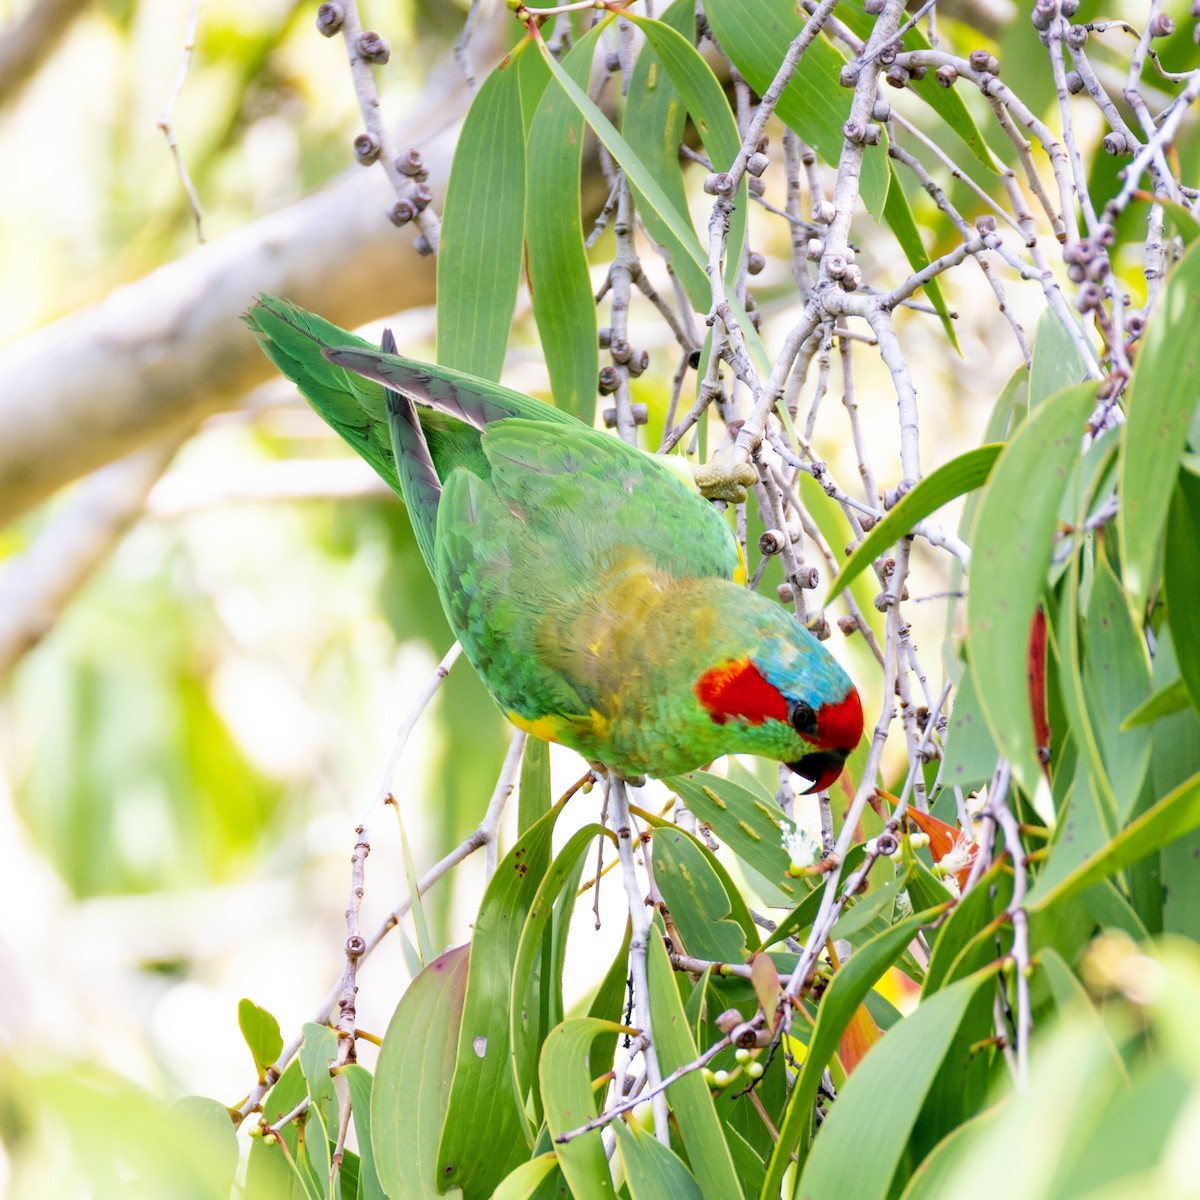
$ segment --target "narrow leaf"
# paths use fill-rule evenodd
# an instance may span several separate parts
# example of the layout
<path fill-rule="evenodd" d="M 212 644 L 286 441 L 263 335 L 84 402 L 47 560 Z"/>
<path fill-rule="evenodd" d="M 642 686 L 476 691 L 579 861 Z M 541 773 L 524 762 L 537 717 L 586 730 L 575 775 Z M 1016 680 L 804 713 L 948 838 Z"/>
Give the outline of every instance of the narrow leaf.
<path fill-rule="evenodd" d="M 701 246 L 688 217 L 679 213 L 659 183 L 630 145 L 604 115 L 541 43 L 543 54 L 557 82 L 583 115 L 600 140 L 626 172 L 631 182 L 642 195 L 645 204 L 651 206 L 670 227 L 685 252 L 703 271 L 707 266 L 707 253 Z M 726 289 L 726 298 L 741 329 L 748 348 L 760 367 L 765 367 L 768 360 L 760 339 L 740 302 L 730 289 Z"/>
<path fill-rule="evenodd" d="M 918 913 L 890 928 L 863 945 L 836 974 L 821 1000 L 801 1071 L 791 1092 L 760 1200 L 774 1200 L 779 1196 L 785 1170 L 794 1154 L 801 1170 L 807 1153 L 813 1106 L 825 1067 L 835 1052 L 845 1029 L 875 983 L 904 952 L 921 927 L 936 918 L 941 909 Z"/>
<path fill-rule="evenodd" d="M 793 40 L 800 35 L 805 23 L 792 0 L 708 0 L 704 11 L 722 49 L 754 89 L 761 94 L 769 87 Z M 842 126 L 849 117 L 853 91 L 840 85 L 840 73 L 846 59 L 820 34 L 808 46 L 789 85 L 781 95 L 775 113 L 820 155 L 823 161 L 832 166 L 838 165 L 843 147 Z M 880 145 L 864 151 L 859 191 L 868 210 L 877 218 L 883 214 L 891 178 L 885 145 Z"/>
<path fill-rule="evenodd" d="M 741 137 L 724 91 L 708 65 L 689 41 L 667 23 L 631 16 L 669 76 L 697 130 L 715 170 L 729 169 L 740 150 Z M 727 243 L 726 278 L 732 285 L 740 271 L 742 251 L 746 234 L 748 201 L 747 180 L 743 177 L 730 223 Z M 693 302 L 702 312 L 711 305 L 711 286 L 706 275 Z M 627 103 L 627 125 L 631 106 L 636 108 L 636 100 L 632 95 Z M 678 144 L 677 140 L 673 152 L 678 163 Z"/>
<path fill-rule="evenodd" d="M 1034 888 L 1029 901 L 1030 909 L 1041 909 L 1075 895 L 1200 827 L 1200 775 L 1196 775 L 1182 784 L 1130 823 L 1100 851 L 1088 857 L 1076 870 L 1051 889 Z"/>
<path fill-rule="evenodd" d="M 740 1200 L 743 1195 L 710 1093 L 699 1072 L 693 1070 L 671 1085 L 667 1094 L 692 1171 L 706 1200 Z M 691 1034 L 675 982 L 675 977 L 660 937 L 653 936 L 648 947 L 648 966 L 652 1036 L 664 1076 L 697 1058 L 699 1052 Z"/>
<path fill-rule="evenodd" d="M 977 514 L 968 601 L 969 660 L 978 696 L 992 736 L 1011 761 L 1014 774 L 1030 794 L 1040 773 L 1028 697 L 1025 654 L 1030 628 L 1050 561 L 1058 511 L 1071 463 L 1078 457 L 1084 423 L 1093 402 L 1094 386 L 1086 385 L 1062 391 L 1035 410 L 1000 456 Z"/>
<path fill-rule="evenodd" d="M 1035 336 L 1029 382 L 1030 407 L 1035 408 L 1057 392 L 1082 382 L 1087 371 L 1078 349 L 1053 308 L 1047 308 L 1039 319 Z"/>
<path fill-rule="evenodd" d="M 1200 478 L 1186 471 L 1181 471 L 1170 503 L 1164 551 L 1163 574 L 1172 639 L 1183 682 L 1194 707 L 1200 710 L 1200 605 L 1196 602 L 1200 593 Z"/>
<path fill-rule="evenodd" d="M 577 108 L 559 87 L 548 86 L 542 91 L 529 134 L 525 210 L 528 277 L 533 308 L 556 406 L 580 418 L 589 427 L 594 421 L 599 367 L 596 312 L 584 242 L 580 204 L 584 122 Z M 565 55 L 561 68 L 582 85 L 586 85 L 599 33 L 599 24 Z"/>
<path fill-rule="evenodd" d="M 397 816 L 410 905 L 417 937 L 417 947 L 421 968 L 431 962 L 435 956 L 433 948 L 433 943 L 418 885 L 419 878 L 416 869 L 399 804 L 398 802 L 393 804 Z"/>
<path fill-rule="evenodd" d="M 239 1027 L 252 1055 L 261 1082 L 265 1077 L 267 1069 L 276 1062 L 283 1049 L 283 1039 L 278 1022 L 271 1014 L 247 998 L 243 998 L 238 1004 L 238 1017 Z"/>
<path fill-rule="evenodd" d="M 739 923 L 731 918 L 731 905 L 723 883 L 697 844 L 683 831 L 667 827 L 655 829 L 653 844 L 655 883 L 662 895 L 675 927 L 683 941 L 682 951 L 695 957 L 722 962 L 743 962 L 747 955 L 747 939 Z"/>
<path fill-rule="evenodd" d="M 984 484 L 1004 446 L 1000 444 L 987 444 L 967 452 L 940 466 L 897 502 L 884 518 L 871 529 L 840 570 L 832 584 L 826 602 L 830 602 L 872 561 L 919 523 L 949 501 Z"/>
<path fill-rule="evenodd" d="M 492 1196 L 492 1200 L 531 1200 L 545 1181 L 558 1169 L 558 1157 L 552 1153 L 546 1153 L 537 1156 L 520 1165 L 504 1179 Z"/>
<path fill-rule="evenodd" d="M 701 772 L 667 778 L 661 781 L 681 797 L 690 811 L 712 828 L 719 838 L 739 857 L 794 902 L 803 897 L 809 890 L 807 883 L 788 876 L 789 857 L 782 844 L 782 813 L 774 802 L 724 778 Z"/>
<path fill-rule="evenodd" d="M 669 1149 L 635 1123 L 627 1124 L 618 1120 L 615 1124 L 617 1146 L 631 1200 L 702 1200 L 703 1194 L 697 1182 L 680 1159 Z"/>
<path fill-rule="evenodd" d="M 547 966 L 545 934 L 555 914 L 556 902 L 573 904 L 587 853 L 597 836 L 606 836 L 602 826 L 590 824 L 573 834 L 546 873 L 531 905 L 522 931 L 513 969 L 508 1009 L 510 1013 L 510 1049 L 516 1100 L 523 1108 L 535 1087 L 537 1069 L 543 1042 L 550 1028 L 561 1020 L 562 982 Z M 540 973 L 534 970 L 540 956 L 543 969 Z M 540 1109 L 535 1107 L 535 1115 L 540 1120 Z"/>
<path fill-rule="evenodd" d="M 891 179 L 884 211 L 884 218 L 914 271 L 919 272 L 929 265 L 930 259 L 925 247 L 912 210 L 894 167 L 889 163 Z M 927 281 L 922 288 L 937 313 L 951 345 L 959 352 L 959 347 L 953 321 L 936 277 Z"/>
<path fill-rule="evenodd" d="M 483 83 L 471 105 L 458 138 L 441 220 L 437 272 L 437 362 L 493 380 L 499 379 L 509 338 L 521 266 L 525 199 L 525 143 L 518 71 L 511 61 L 506 68 L 494 70 Z"/>
<path fill-rule="evenodd" d="M 1192 702 L 1188 686 L 1181 676 L 1151 695 L 1128 714 L 1119 727 L 1122 731 L 1151 723 L 1167 716 L 1186 710 Z"/>
<path fill-rule="evenodd" d="M 358 1200 L 388 1200 L 379 1178 L 375 1165 L 371 1134 L 371 1101 L 373 1080 L 370 1073 L 361 1064 L 351 1063 L 341 1069 L 350 1092 L 352 1113 L 359 1150 L 359 1176 L 357 1192 Z"/>
<path fill-rule="evenodd" d="M 555 1150 L 561 1170 L 576 1200 L 609 1200 L 615 1196 L 601 1134 L 598 1128 L 561 1144 L 556 1138 L 585 1124 L 598 1114 L 591 1081 L 606 1072 L 611 1064 L 591 1061 L 592 1043 L 602 1034 L 620 1030 L 607 1022 L 592 1018 L 575 1018 L 558 1025 L 545 1040 L 540 1066 L 540 1079 L 548 1126 L 555 1139 Z"/>
<path fill-rule="evenodd" d="M 798 1195 L 818 1197 L 853 1196 L 857 1200 L 886 1200 L 913 1127 L 965 1015 L 981 989 L 990 984 L 999 966 L 993 966 L 936 993 L 889 1032 L 842 1088 L 821 1129 L 800 1178 Z M 887 1096 L 888 1120 L 878 1121 L 879 1097 Z M 871 1129 L 871 1152 L 862 1153 L 863 1129 Z"/>
<path fill-rule="evenodd" d="M 966 145 L 978 160 L 989 172 L 999 173 L 1001 169 L 970 114 L 958 88 L 946 88 L 938 83 L 934 74 L 931 70 L 921 79 L 910 77 L 906 84 L 906 90 L 916 93 Z M 875 17 L 864 12 L 861 0 L 845 0 L 838 6 L 837 17 L 862 39 L 868 38 L 874 27 Z M 920 25 L 915 25 L 906 32 L 902 40 L 903 48 L 907 51 L 929 49 L 930 43 Z"/>
<path fill-rule="evenodd" d="M 1134 613 L 1142 613 L 1153 582 L 1153 569 L 1176 478 L 1175 466 L 1184 450 L 1189 424 L 1200 402 L 1200 244 L 1193 243 L 1172 271 L 1150 321 L 1129 391 L 1119 479 L 1121 506 L 1118 515 L 1124 580 Z"/>
<path fill-rule="evenodd" d="M 460 1023 L 466 988 L 469 948 L 461 945 L 436 958 L 415 978 L 401 998 L 384 1037 L 370 1098 L 371 1145 L 378 1177 L 387 1195 L 415 1200 L 435 1200 L 440 1194 L 437 1184 L 437 1152 L 455 1068 Z"/>
<path fill-rule="evenodd" d="M 621 126 L 623 135 L 660 184 L 677 212 L 687 214 L 689 206 L 680 155 L 687 117 L 686 103 L 652 44 L 648 43 L 639 54 L 629 85 Z M 680 244 L 672 226 L 638 195 L 637 200 L 641 218 L 654 241 L 664 248 L 692 304 L 705 311 L 711 302 L 711 284 L 706 273 Z M 661 20 L 681 34 L 690 48 L 695 39 L 695 5 L 687 0 L 677 0 L 663 14 Z"/>
<path fill-rule="evenodd" d="M 509 1014 L 512 978 L 522 931 L 542 878 L 529 864 L 545 861 L 561 803 L 518 839 L 492 876 L 475 921 L 467 983 L 452 1090 L 438 1156 L 437 1174 L 441 1187 L 460 1186 L 466 1197 L 487 1196 L 528 1151 L 528 1120 L 512 1085 Z"/>

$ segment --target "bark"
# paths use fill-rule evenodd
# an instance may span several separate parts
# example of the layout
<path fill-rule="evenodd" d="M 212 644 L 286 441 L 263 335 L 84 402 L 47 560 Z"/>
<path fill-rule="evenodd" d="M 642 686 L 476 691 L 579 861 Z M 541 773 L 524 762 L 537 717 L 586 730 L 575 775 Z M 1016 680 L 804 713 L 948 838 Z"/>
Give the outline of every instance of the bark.
<path fill-rule="evenodd" d="M 411 233 L 391 226 L 384 213 L 394 197 L 381 172 L 361 170 L 315 194 L 109 294 L 103 301 L 41 330 L 0 353 L 0 525 L 26 511 L 62 485 L 150 442 L 183 430 L 212 413 L 232 407 L 246 391 L 273 372 L 239 317 L 260 290 L 280 294 L 349 328 L 389 312 L 433 303 L 435 259 L 414 253 Z M 423 151 L 434 182 L 446 179 L 456 127 Z"/>

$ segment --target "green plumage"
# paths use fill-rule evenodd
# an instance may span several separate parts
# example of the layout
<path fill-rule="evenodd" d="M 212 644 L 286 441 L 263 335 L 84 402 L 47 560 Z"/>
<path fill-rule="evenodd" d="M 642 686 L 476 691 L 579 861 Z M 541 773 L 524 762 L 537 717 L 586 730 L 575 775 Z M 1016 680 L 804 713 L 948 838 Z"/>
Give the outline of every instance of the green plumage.
<path fill-rule="evenodd" d="M 513 720 L 541 736 L 559 740 L 628 776 L 693 768 L 731 749 L 789 759 L 811 751 L 818 740 L 800 737 L 786 720 L 734 720 L 703 706 L 698 689 L 705 672 L 745 658 L 791 702 L 799 685 L 812 708 L 845 695 L 850 683 L 826 651 L 781 608 L 731 581 L 740 562 L 736 544 L 724 519 L 663 462 L 546 405 L 493 383 L 381 352 L 361 339 L 286 303 L 264 296 L 246 317 L 265 351 L 337 432 L 405 499 L 420 546 L 452 626 L 495 699 Z"/>

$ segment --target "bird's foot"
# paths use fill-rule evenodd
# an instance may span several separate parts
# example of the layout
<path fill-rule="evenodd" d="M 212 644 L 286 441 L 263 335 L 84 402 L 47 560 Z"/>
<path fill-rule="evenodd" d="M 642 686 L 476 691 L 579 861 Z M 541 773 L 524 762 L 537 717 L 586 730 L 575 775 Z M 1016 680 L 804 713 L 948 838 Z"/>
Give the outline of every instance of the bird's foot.
<path fill-rule="evenodd" d="M 597 779 L 606 779 L 611 775 L 618 778 L 631 787 L 643 787 L 646 782 L 646 776 L 642 774 L 624 774 L 602 763 L 589 760 L 589 765 Z"/>
<path fill-rule="evenodd" d="M 710 462 L 693 467 L 693 474 L 696 485 L 702 495 L 710 501 L 719 500 L 731 503 L 740 503 L 746 500 L 746 488 L 758 481 L 757 471 L 748 463 L 737 461 L 727 456 L 722 456 Z"/>

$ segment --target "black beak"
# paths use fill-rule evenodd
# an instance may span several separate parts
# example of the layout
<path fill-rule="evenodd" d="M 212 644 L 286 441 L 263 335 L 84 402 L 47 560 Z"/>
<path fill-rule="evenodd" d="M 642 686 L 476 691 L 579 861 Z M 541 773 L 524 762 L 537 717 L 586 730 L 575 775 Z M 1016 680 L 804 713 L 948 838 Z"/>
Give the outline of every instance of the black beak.
<path fill-rule="evenodd" d="M 790 770 L 812 781 L 812 785 L 801 794 L 811 794 L 828 788 L 840 775 L 849 751 L 839 748 L 830 750 L 816 752 L 806 755 L 798 761 L 786 764 Z"/>

